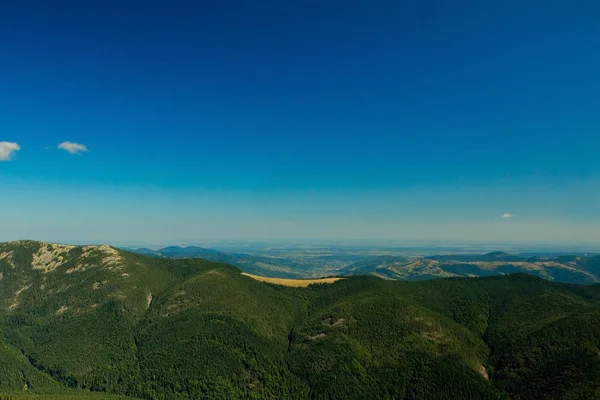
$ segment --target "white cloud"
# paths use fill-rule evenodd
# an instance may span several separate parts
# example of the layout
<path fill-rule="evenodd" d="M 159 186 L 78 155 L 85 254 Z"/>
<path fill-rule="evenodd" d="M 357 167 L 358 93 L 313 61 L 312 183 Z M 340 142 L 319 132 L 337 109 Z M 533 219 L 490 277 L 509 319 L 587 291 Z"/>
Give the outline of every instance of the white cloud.
<path fill-rule="evenodd" d="M 81 144 L 75 143 L 68 141 L 64 141 L 66 142 L 63 142 L 58 145 L 58 149 L 61 149 L 67 151 L 68 153 L 75 154 L 80 154 L 84 152 L 87 152 L 88 150 L 86 146 Z"/>
<path fill-rule="evenodd" d="M 502 216 L 502 218 L 507 219 L 514 218 L 514 215 L 509 213 L 507 213 L 505 212 Z"/>
<path fill-rule="evenodd" d="M 0 142 L 0 161 L 7 161 L 11 159 L 14 152 L 18 151 L 20 150 L 20 146 L 16 143 L 10 142 L 6 142 L 2 141 L 4 142 Z"/>

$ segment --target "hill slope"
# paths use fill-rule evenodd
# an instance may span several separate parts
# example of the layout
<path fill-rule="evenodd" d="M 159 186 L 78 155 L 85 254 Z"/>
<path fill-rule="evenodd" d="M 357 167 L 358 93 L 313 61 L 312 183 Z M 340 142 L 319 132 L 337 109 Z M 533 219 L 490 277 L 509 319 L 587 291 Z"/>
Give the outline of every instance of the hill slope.
<path fill-rule="evenodd" d="M 0 392 L 57 393 L 66 390 L 97 391 L 143 398 L 360 399 L 413 398 L 512 399 L 587 399 L 600 397 L 600 287 L 556 284 L 526 274 L 474 279 L 455 278 L 418 282 L 387 281 L 373 277 L 353 277 L 332 283 L 293 288 L 258 282 L 232 266 L 195 259 L 156 259 L 133 254 L 105 246 L 76 247 L 32 242 L 0 243 L 0 367 L 10 372 L 0 379 Z"/>
<path fill-rule="evenodd" d="M 352 264 L 339 271 L 343 275 L 362 275 L 369 274 L 389 279 L 412 280 L 419 280 L 450 277 L 479 277 L 503 275 L 515 273 L 524 273 L 559 282 L 585 284 L 600 283 L 600 256 L 592 257 L 570 256 L 538 257 L 525 257 L 498 252 L 479 255 L 448 255 L 427 257 L 415 259 L 408 259 L 401 257 L 379 257 Z"/>
<path fill-rule="evenodd" d="M 479 277 L 504 275 L 514 273 L 526 273 L 557 282 L 584 284 L 600 283 L 600 256 L 566 255 L 509 254 L 502 252 L 493 252 L 486 254 L 470 254 L 442 255 L 423 257 L 408 257 L 401 255 L 373 255 L 348 253 L 339 249 L 307 251 L 306 249 L 278 249 L 274 254 L 266 249 L 261 254 L 229 253 L 195 246 L 187 247 L 170 246 L 156 251 L 141 248 L 133 251 L 139 254 L 162 258 L 199 258 L 233 265 L 250 274 L 276 278 L 300 279 L 315 278 L 337 275 L 345 276 L 364 275 L 371 275 L 386 279 L 407 280 L 421 280 L 451 277 Z"/>
<path fill-rule="evenodd" d="M 265 276 L 284 278 L 301 278 L 307 276 L 307 266 L 302 264 L 297 263 L 294 259 L 284 258 L 264 257 L 242 253 L 226 253 L 213 249 L 194 246 L 185 247 L 173 246 L 169 246 L 155 251 L 144 248 L 131 250 L 138 254 L 145 255 L 157 258 L 170 258 L 174 259 L 195 258 L 199 258 L 215 262 L 232 264 L 249 273 Z"/>

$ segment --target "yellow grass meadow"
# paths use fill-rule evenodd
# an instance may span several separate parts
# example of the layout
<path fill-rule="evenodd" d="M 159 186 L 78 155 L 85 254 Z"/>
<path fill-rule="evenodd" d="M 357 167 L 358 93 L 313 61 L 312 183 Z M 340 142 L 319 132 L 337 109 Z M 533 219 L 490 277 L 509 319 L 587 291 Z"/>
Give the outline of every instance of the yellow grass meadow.
<path fill-rule="evenodd" d="M 242 274 L 258 281 L 280 285 L 292 287 L 306 287 L 311 284 L 330 284 L 344 278 L 331 278 L 309 279 L 294 279 L 272 278 L 259 276 L 246 273 L 242 273 Z"/>

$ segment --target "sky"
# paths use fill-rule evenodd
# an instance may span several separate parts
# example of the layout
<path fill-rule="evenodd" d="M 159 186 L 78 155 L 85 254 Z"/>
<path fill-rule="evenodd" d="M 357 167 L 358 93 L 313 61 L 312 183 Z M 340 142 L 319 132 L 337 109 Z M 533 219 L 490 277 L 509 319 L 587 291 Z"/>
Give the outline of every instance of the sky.
<path fill-rule="evenodd" d="M 220 240 L 292 240 L 299 239 L 559 243 L 598 243 L 600 238 L 600 5 L 597 1 L 532 0 L 476 1 L 339 0 L 257 1 L 44 1 L 24 0 L 0 5 L 0 241 L 27 239 L 83 243 L 140 244 L 203 243 Z"/>

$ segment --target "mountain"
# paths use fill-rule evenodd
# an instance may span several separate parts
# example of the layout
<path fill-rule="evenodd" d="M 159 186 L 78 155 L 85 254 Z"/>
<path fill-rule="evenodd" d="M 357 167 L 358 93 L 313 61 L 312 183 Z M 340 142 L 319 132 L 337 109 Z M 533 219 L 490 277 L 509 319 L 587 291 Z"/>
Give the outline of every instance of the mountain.
<path fill-rule="evenodd" d="M 170 246 L 161 249 L 157 251 L 161 255 L 166 257 L 177 258 L 190 258 L 188 257 L 206 258 L 202 256 L 223 257 L 226 255 L 219 251 L 212 249 L 204 248 L 196 246 L 183 247 L 175 246 Z"/>
<path fill-rule="evenodd" d="M 124 248 L 124 250 L 130 251 L 135 253 L 152 257 L 164 257 L 157 251 L 146 248 Z"/>
<path fill-rule="evenodd" d="M 372 258 L 349 266 L 339 271 L 343 275 L 360 275 L 369 274 L 388 279 L 411 280 L 420 280 L 451 277 L 480 277 L 522 273 L 529 274 L 553 281 L 568 283 L 591 284 L 600 282 L 600 256 L 588 257 L 563 255 L 559 256 L 540 256 L 526 257 L 499 252 L 480 255 L 446 255 L 407 259 Z"/>
<path fill-rule="evenodd" d="M 305 270 L 305 266 L 298 263 L 294 259 L 256 256 L 242 253 L 226 253 L 213 249 L 194 246 L 185 247 L 173 246 L 169 246 L 155 251 L 143 248 L 131 250 L 138 254 L 159 258 L 200 258 L 211 261 L 231 264 L 236 266 L 248 273 L 265 276 L 284 278 L 302 278 L 310 276 Z"/>
<path fill-rule="evenodd" d="M 206 258 L 202 256 L 220 257 L 224 257 L 225 254 L 213 249 L 204 248 L 196 246 L 183 247 L 177 246 L 169 246 L 157 250 L 153 250 L 148 248 L 121 248 L 124 250 L 136 253 L 137 254 L 146 255 L 151 257 L 166 258 Z"/>
<path fill-rule="evenodd" d="M 340 275 L 366 275 L 370 274 L 377 275 L 376 272 L 379 269 L 389 268 L 395 266 L 401 266 L 407 264 L 410 260 L 409 258 L 401 256 L 378 256 L 374 257 L 370 257 L 361 261 L 353 263 L 336 272 Z"/>
<path fill-rule="evenodd" d="M 384 279 L 407 280 L 422 280 L 451 277 L 478 277 L 502 275 L 513 273 L 527 273 L 557 282 L 584 284 L 600 283 L 600 256 L 594 256 L 559 254 L 511 254 L 503 252 L 493 252 L 485 254 L 436 255 L 425 257 L 419 257 L 387 254 L 383 255 L 376 249 L 372 250 L 373 256 L 363 249 L 359 252 L 354 253 L 348 249 L 317 249 L 313 251 L 293 248 L 253 250 L 261 254 L 231 253 L 194 246 L 188 247 L 171 246 L 158 250 L 140 249 L 132 250 L 139 254 L 162 258 L 201 258 L 216 262 L 231 264 L 250 274 L 278 278 L 303 279 L 339 275 L 347 276 L 364 275 L 373 275 Z"/>
<path fill-rule="evenodd" d="M 411 282 L 386 280 L 371 276 L 351 276 L 329 284 L 316 284 L 300 288 L 258 282 L 230 265 L 198 259 L 151 258 L 105 246 L 75 246 L 23 241 L 0 244 L 0 388 L 1 396 L 19 398 L 29 393 L 42 398 L 118 395 L 149 399 L 499 399 L 591 399 L 600 397 L 600 286 L 560 284 L 524 274 L 479 278 L 456 278 Z"/>

